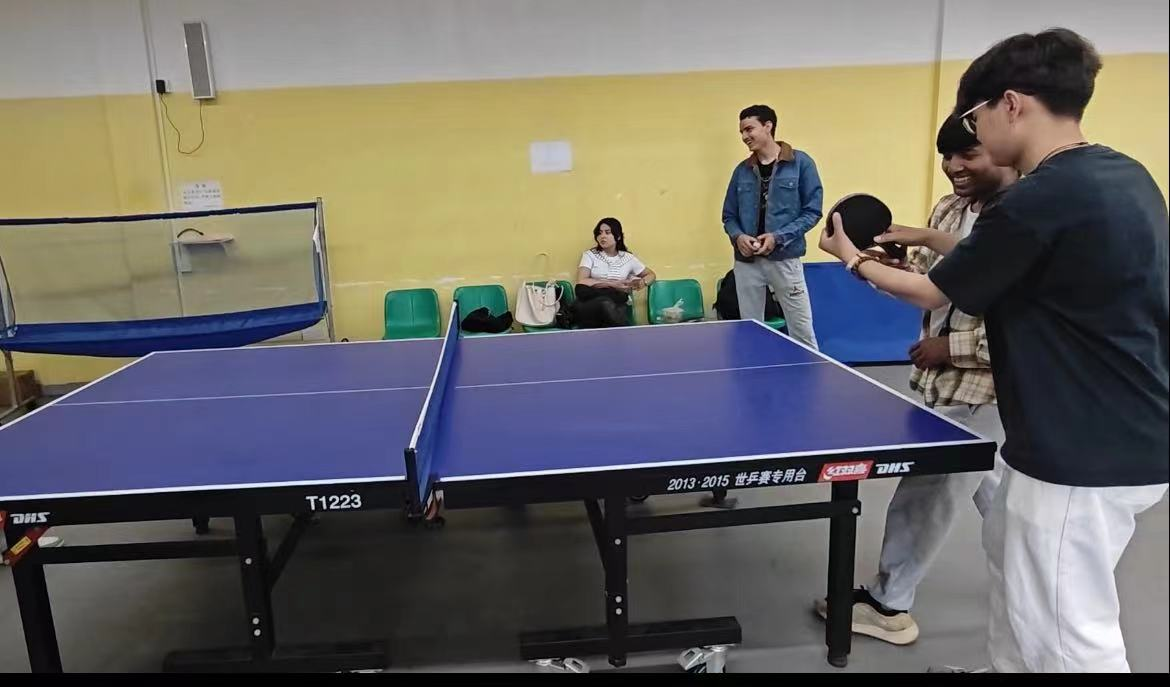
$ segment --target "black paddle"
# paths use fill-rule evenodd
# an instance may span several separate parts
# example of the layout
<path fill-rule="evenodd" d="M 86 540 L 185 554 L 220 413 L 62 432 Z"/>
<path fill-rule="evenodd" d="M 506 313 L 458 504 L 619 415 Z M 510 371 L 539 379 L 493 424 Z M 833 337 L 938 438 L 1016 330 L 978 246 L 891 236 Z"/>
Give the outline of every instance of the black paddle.
<path fill-rule="evenodd" d="M 832 219 L 834 212 L 841 215 L 842 225 L 848 237 L 859 250 L 865 250 L 874 246 L 880 246 L 891 259 L 901 260 L 905 258 L 906 247 L 891 243 L 876 244 L 873 238 L 886 232 L 892 223 L 892 212 L 886 204 L 872 195 L 859 193 L 843 197 L 825 214 L 828 219 L 826 230 L 831 237 L 834 230 Z"/>

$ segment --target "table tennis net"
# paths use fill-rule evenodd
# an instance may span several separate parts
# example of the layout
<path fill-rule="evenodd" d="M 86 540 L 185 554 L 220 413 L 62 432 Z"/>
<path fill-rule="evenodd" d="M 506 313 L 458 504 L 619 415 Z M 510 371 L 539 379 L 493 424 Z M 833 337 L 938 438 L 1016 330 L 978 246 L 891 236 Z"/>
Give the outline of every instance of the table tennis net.
<path fill-rule="evenodd" d="M 452 370 L 459 346 L 459 324 L 458 305 L 453 303 L 446 333 L 435 372 L 409 446 L 405 450 L 407 476 L 411 493 L 411 508 L 417 512 L 424 510 L 427 506 L 434 475 L 433 467 L 436 450 L 436 443 L 443 406 L 452 382 Z"/>

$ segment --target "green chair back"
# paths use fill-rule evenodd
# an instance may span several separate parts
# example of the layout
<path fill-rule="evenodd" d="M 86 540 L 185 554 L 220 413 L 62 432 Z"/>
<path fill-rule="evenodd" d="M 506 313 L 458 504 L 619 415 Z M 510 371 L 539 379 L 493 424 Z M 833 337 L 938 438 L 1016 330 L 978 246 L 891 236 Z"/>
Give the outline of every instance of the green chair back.
<path fill-rule="evenodd" d="M 649 323 L 654 324 L 662 324 L 661 313 L 663 309 L 674 306 L 679 300 L 683 301 L 682 305 L 683 311 L 682 321 L 693 321 L 703 319 L 705 310 L 703 296 L 699 282 L 694 279 L 676 279 L 672 280 L 660 279 L 655 281 L 649 286 L 647 299 Z"/>
<path fill-rule="evenodd" d="M 384 339 L 405 339 L 439 337 L 441 330 L 441 322 L 437 292 L 431 288 L 393 290 L 386 293 L 384 301 Z"/>
<path fill-rule="evenodd" d="M 456 288 L 453 295 L 454 302 L 458 303 L 461 320 L 474 310 L 486 307 L 492 316 L 499 316 L 509 311 L 507 293 L 501 285 L 492 284 L 490 285 L 481 285 L 465 286 Z M 461 332 L 461 336 L 482 336 L 482 333 Z"/>

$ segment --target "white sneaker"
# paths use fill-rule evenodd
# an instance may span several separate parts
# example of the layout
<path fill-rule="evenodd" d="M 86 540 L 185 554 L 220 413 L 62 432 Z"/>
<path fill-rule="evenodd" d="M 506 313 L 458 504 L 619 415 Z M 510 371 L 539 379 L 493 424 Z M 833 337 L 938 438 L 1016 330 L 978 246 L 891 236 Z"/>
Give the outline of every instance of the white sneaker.
<path fill-rule="evenodd" d="M 853 591 L 852 628 L 853 633 L 869 636 L 896 645 L 907 645 L 913 643 L 919 637 L 919 628 L 909 612 L 888 609 L 874 599 L 866 589 L 862 587 Z M 814 603 L 815 612 L 823 619 L 827 619 L 827 603 L 825 599 L 817 599 Z"/>

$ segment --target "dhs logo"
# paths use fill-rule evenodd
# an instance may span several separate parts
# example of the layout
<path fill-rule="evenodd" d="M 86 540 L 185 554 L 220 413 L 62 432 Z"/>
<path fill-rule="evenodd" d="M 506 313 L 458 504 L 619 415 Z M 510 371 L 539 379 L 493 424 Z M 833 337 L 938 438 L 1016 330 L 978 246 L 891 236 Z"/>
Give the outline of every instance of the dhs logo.
<path fill-rule="evenodd" d="M 0 526 L 6 519 L 15 525 L 47 524 L 50 512 L 13 513 L 7 514 L 0 512 Z"/>
<path fill-rule="evenodd" d="M 892 475 L 905 474 L 910 472 L 912 467 L 916 461 L 909 462 L 905 462 L 882 464 L 876 465 L 876 475 Z"/>

